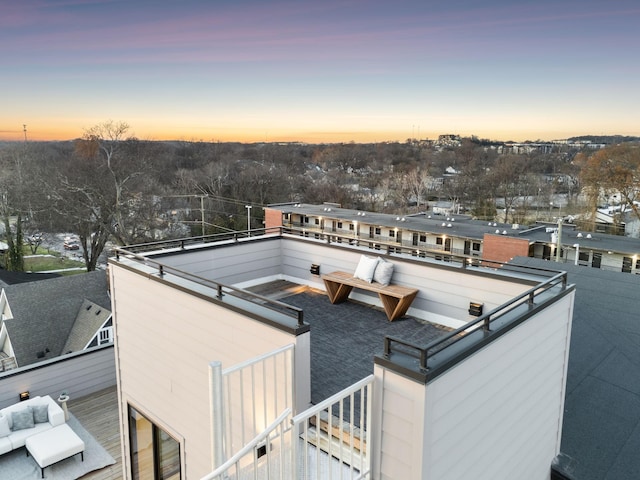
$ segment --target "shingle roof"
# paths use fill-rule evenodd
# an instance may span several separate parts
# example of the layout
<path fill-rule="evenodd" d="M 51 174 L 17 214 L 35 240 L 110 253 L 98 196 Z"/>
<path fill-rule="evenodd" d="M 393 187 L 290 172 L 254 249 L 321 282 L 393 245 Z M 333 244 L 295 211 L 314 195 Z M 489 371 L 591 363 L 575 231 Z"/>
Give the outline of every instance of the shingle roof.
<path fill-rule="evenodd" d="M 86 299 L 110 311 L 110 299 L 108 295 L 107 277 L 105 271 L 96 271 L 82 274 L 67 276 L 40 281 L 11 285 L 4 288 L 14 318 L 5 322 L 18 364 L 23 366 L 61 355 L 72 330 L 83 301 Z"/>
<path fill-rule="evenodd" d="M 640 324 L 638 312 L 640 308 L 640 275 L 606 271 L 594 268 L 561 263 L 552 265 L 568 272 L 569 282 L 576 285 L 576 291 L 571 339 L 561 451 L 572 458 L 573 477 L 582 480 L 592 480 L 637 478 L 640 467 L 640 457 L 637 453 L 640 448 Z M 518 257 L 512 263 L 536 266 L 548 266 L 552 263 L 538 259 Z"/>
<path fill-rule="evenodd" d="M 105 323 L 111 315 L 110 310 L 102 307 L 88 300 L 84 300 L 79 310 L 68 338 L 63 348 L 63 353 L 73 352 L 83 350 L 96 334 L 96 333 Z"/>

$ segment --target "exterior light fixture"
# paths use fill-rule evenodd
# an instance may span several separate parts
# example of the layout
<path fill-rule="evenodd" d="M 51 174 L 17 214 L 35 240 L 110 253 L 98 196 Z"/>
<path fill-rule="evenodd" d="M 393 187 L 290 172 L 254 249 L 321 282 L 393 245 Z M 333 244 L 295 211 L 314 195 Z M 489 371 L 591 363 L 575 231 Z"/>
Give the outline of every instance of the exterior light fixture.
<path fill-rule="evenodd" d="M 478 317 L 482 315 L 483 311 L 483 305 L 482 303 L 474 302 L 470 302 L 469 309 L 468 311 L 470 315 Z"/>
<path fill-rule="evenodd" d="M 19 400 L 22 401 L 28 400 L 30 398 L 30 394 L 29 391 L 27 391 L 19 393 Z"/>

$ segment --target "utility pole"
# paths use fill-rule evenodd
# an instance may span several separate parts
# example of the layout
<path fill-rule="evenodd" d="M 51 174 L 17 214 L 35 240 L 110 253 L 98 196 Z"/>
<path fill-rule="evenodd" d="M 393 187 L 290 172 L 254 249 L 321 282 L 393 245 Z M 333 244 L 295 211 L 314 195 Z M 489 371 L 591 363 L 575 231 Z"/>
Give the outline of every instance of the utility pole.
<path fill-rule="evenodd" d="M 27 128 L 26 124 L 23 124 L 24 140 L 26 144 L 27 141 Z"/>
<path fill-rule="evenodd" d="M 202 234 L 203 238 L 205 234 L 205 220 L 204 201 L 204 195 L 201 195 L 200 198 L 201 221 Z"/>
<path fill-rule="evenodd" d="M 247 226 L 248 236 L 251 236 L 251 210 L 252 206 L 250 205 L 245 205 L 245 207 L 247 210 Z"/>
<path fill-rule="evenodd" d="M 562 228 L 563 222 L 561 217 L 559 218 L 558 219 L 557 236 L 556 257 L 556 262 L 560 262 L 561 260 L 562 237 Z"/>

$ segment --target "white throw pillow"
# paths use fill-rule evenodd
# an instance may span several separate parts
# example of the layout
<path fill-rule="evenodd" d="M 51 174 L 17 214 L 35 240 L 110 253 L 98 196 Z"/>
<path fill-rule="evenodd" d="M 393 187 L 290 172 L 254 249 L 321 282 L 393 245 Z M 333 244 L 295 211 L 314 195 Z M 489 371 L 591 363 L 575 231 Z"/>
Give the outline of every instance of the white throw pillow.
<path fill-rule="evenodd" d="M 2 415 L 0 415 L 0 438 L 5 437 L 11 434 L 11 430 L 8 422 L 8 418 Z"/>
<path fill-rule="evenodd" d="M 362 255 L 359 262 L 354 274 L 355 278 L 361 279 L 371 283 L 373 279 L 374 273 L 378 264 L 379 259 L 374 257 L 369 257 L 365 255 Z"/>
<path fill-rule="evenodd" d="M 386 286 L 390 284 L 394 269 L 394 264 L 383 259 L 380 258 L 375 270 L 373 280 L 379 283 L 384 286 Z"/>

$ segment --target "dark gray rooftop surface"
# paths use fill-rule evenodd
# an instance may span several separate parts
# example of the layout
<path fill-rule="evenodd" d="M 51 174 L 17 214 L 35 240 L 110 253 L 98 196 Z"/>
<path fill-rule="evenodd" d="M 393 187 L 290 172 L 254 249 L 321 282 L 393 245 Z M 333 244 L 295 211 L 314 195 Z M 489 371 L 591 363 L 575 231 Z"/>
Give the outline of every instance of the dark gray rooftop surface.
<path fill-rule="evenodd" d="M 4 287 L 14 319 L 5 322 L 19 367 L 27 365 L 61 355 L 71 332 L 84 300 L 89 300 L 105 309 L 110 310 L 106 272 L 96 271 L 81 274 L 66 276 L 33 282 L 15 284 Z M 44 353 L 44 357 L 38 358 L 38 352 Z"/>
<path fill-rule="evenodd" d="M 304 320 L 311 325 L 311 395 L 313 403 L 318 403 L 352 384 L 373 373 L 374 355 L 383 353 L 385 334 L 424 346 L 449 332 L 445 327 L 441 327 L 406 316 L 391 322 L 387 318 L 383 310 L 351 301 L 332 305 L 325 293 L 308 290 L 306 292 L 287 297 L 283 301 L 304 310 Z"/>
<path fill-rule="evenodd" d="M 534 266 L 557 267 L 568 272 L 568 282 L 576 285 L 576 292 L 570 350 L 561 452 L 570 457 L 570 472 L 576 480 L 640 479 L 640 275 L 614 272 L 570 264 L 555 263 L 537 259 L 517 257 L 512 263 Z"/>

